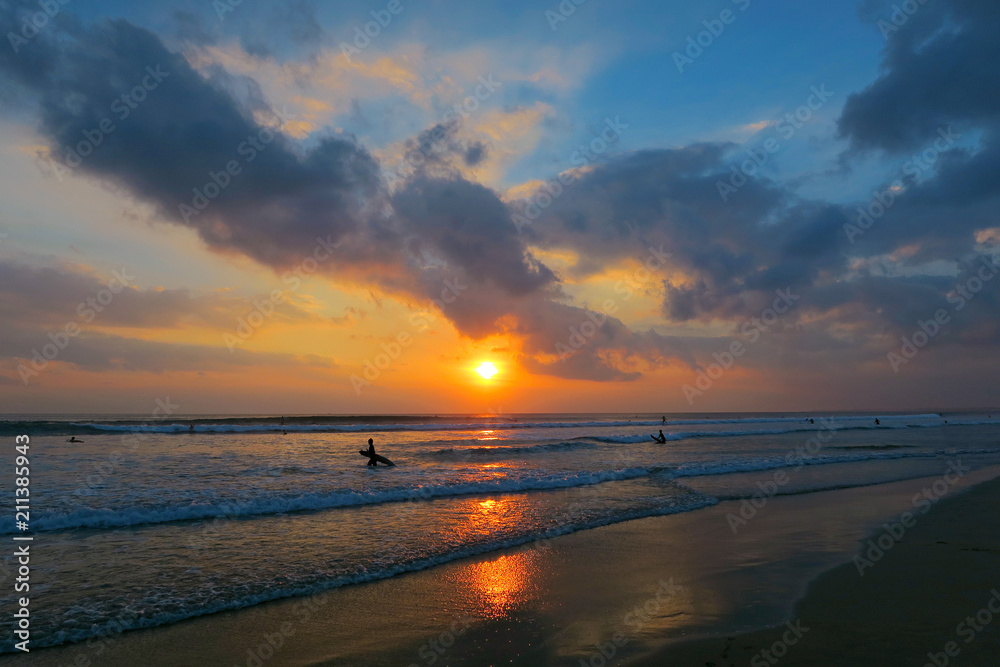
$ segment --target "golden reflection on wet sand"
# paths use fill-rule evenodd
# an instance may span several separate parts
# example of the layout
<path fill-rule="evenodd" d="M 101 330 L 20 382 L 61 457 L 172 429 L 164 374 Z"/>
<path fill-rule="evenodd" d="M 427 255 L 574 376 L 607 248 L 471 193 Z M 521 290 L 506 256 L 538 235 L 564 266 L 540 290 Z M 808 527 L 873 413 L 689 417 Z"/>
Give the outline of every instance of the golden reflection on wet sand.
<path fill-rule="evenodd" d="M 484 618 L 501 618 L 514 609 L 529 596 L 535 585 L 534 577 L 537 573 L 537 552 L 528 551 L 504 555 L 492 560 L 473 564 L 467 569 L 470 598 L 475 602 L 478 614 Z"/>

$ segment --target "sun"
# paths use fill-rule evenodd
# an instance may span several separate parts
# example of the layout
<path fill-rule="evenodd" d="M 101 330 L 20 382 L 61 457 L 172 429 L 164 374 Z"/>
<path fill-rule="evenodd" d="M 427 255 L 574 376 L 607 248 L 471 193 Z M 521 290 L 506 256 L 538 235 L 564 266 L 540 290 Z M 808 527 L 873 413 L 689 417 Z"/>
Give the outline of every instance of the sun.
<path fill-rule="evenodd" d="M 484 362 L 476 368 L 476 372 L 480 375 L 485 379 L 490 379 L 497 374 L 498 370 L 495 365 L 489 362 Z"/>

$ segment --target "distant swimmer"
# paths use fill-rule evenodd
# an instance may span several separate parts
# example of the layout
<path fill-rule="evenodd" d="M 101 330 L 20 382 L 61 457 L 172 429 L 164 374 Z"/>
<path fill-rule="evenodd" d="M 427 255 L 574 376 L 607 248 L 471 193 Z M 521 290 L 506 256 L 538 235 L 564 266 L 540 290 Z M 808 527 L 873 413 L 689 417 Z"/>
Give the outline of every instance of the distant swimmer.
<path fill-rule="evenodd" d="M 651 438 L 656 442 L 663 444 L 666 442 L 666 438 L 662 430 L 660 430 L 658 436 L 651 435 Z"/>
<path fill-rule="evenodd" d="M 660 423 L 666 424 L 666 417 L 664 416 L 662 418 L 662 422 Z"/>
<path fill-rule="evenodd" d="M 194 432 L 194 426 L 192 423 L 189 427 L 189 432 Z"/>
<path fill-rule="evenodd" d="M 809 421 L 810 424 L 814 424 L 815 423 L 813 418 L 810 418 Z"/>
<path fill-rule="evenodd" d="M 77 437 L 73 436 L 71 438 L 67 440 L 67 442 L 74 443 L 82 443 L 85 441 L 75 438 Z"/>
<path fill-rule="evenodd" d="M 877 417 L 875 420 L 875 425 L 880 425 L 880 421 Z"/>
<path fill-rule="evenodd" d="M 285 420 L 284 416 L 281 416 L 280 419 L 279 423 L 280 425 L 284 425 L 285 424 Z"/>

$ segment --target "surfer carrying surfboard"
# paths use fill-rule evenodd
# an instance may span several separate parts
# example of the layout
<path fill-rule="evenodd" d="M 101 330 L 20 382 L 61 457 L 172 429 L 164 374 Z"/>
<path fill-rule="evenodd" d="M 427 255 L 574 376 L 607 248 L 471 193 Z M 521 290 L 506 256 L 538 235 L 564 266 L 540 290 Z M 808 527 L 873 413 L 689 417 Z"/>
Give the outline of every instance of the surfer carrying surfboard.
<path fill-rule="evenodd" d="M 656 437 L 651 435 L 651 437 L 654 441 L 661 444 L 665 444 L 666 438 L 661 429 Z"/>
<path fill-rule="evenodd" d="M 376 467 L 379 462 L 380 462 L 387 466 L 396 466 L 393 462 L 386 458 L 376 453 L 374 448 L 373 439 L 369 437 L 368 442 L 368 450 L 359 450 L 359 454 L 370 457 L 367 466 Z"/>

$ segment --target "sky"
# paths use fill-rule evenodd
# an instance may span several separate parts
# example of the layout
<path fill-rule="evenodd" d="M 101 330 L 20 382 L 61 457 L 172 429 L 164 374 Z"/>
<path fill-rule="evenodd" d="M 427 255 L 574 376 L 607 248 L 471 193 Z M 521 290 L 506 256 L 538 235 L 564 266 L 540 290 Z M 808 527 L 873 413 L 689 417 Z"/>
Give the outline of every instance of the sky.
<path fill-rule="evenodd" d="M 928 0 L 803 3 L 789 0 L 464 2 L 446 0 L 83 2 L 0 1 L 0 359 L 0 413 L 149 413 L 164 399 L 188 414 L 655 412 L 969 409 L 996 406 L 1000 365 L 1000 41 L 1000 6 L 993 0 Z M 475 371 L 485 362 L 498 370 L 489 380 Z"/>

